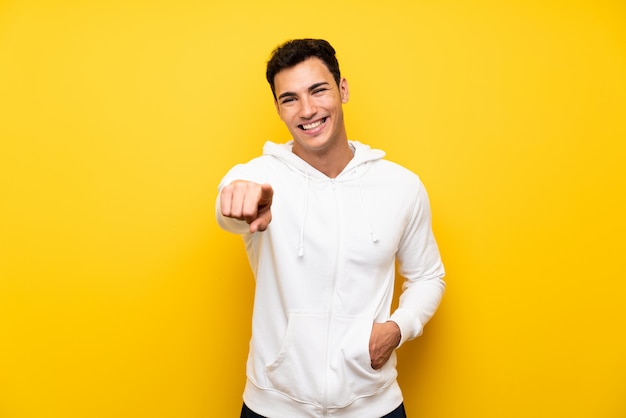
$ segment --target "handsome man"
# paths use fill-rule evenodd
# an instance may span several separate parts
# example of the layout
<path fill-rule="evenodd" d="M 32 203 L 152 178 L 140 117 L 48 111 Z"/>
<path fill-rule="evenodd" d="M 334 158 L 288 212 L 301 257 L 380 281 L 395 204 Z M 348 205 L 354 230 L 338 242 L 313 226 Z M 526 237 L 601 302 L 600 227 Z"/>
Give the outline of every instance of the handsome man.
<path fill-rule="evenodd" d="M 216 209 L 218 222 L 224 230 L 242 234 L 256 282 L 252 337 L 247 365 L 247 380 L 241 417 L 297 418 L 302 417 L 355 417 L 359 418 L 404 417 L 403 399 L 397 380 L 395 348 L 421 334 L 424 326 L 434 313 L 444 292 L 444 271 L 431 227 L 431 217 L 427 194 L 418 177 L 403 167 L 383 159 L 384 153 L 347 138 L 342 108 L 349 98 L 348 82 L 341 76 L 333 47 L 324 40 L 302 39 L 287 42 L 276 49 L 268 63 L 266 75 L 274 96 L 276 110 L 294 139 L 286 144 L 266 142 L 262 156 L 232 168 L 220 183 Z M 391 313 L 396 258 L 401 274 L 406 278 L 398 309 Z"/>

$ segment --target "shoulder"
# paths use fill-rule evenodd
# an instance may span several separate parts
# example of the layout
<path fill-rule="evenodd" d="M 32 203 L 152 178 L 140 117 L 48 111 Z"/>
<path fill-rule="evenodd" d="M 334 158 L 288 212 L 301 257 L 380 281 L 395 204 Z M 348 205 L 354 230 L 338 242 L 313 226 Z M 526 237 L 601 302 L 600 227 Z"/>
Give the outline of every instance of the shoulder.
<path fill-rule="evenodd" d="M 267 182 L 268 174 L 272 171 L 272 167 L 278 164 L 277 159 L 269 155 L 263 155 L 254 158 L 244 163 L 240 163 L 233 166 L 226 174 L 220 183 L 220 187 L 236 180 L 255 181 L 253 182 L 263 183 Z"/>
<path fill-rule="evenodd" d="M 400 181 L 407 182 L 411 184 L 421 184 L 421 179 L 415 172 L 395 162 L 385 159 L 379 159 L 371 162 L 371 166 L 370 171 L 374 174 L 383 178 L 389 181 Z"/>

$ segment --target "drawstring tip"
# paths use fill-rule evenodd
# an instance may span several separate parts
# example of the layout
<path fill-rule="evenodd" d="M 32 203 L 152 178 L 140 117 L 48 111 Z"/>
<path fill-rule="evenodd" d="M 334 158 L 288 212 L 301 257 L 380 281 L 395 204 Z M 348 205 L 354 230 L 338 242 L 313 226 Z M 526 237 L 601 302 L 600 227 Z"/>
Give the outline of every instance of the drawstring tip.
<path fill-rule="evenodd" d="M 376 235 L 372 232 L 371 235 L 372 242 L 377 243 L 379 241 Z"/>
<path fill-rule="evenodd" d="M 304 253 L 304 248 L 302 247 L 301 246 L 298 250 L 298 254 L 297 252 L 298 257 L 303 257 Z"/>

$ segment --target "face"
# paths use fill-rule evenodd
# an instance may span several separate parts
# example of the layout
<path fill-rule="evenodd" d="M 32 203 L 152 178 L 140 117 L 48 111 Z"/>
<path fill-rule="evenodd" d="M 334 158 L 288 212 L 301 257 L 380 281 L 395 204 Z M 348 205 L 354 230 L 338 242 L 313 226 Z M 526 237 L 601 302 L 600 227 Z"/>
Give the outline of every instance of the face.
<path fill-rule="evenodd" d="M 317 58 L 310 58 L 290 68 L 280 71 L 274 78 L 275 91 L 277 99 L 275 103 L 279 115 L 294 138 L 294 153 L 299 155 L 312 154 L 324 155 L 345 145 L 347 138 L 344 122 L 342 105 L 348 101 L 349 95 L 348 85 L 346 79 L 340 79 L 339 87 L 323 61 Z"/>

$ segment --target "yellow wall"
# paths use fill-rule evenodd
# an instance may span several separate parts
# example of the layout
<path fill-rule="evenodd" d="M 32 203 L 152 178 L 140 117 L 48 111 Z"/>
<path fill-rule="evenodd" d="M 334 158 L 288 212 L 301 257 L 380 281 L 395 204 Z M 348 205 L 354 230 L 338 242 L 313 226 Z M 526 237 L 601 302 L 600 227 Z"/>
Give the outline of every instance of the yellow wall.
<path fill-rule="evenodd" d="M 411 417 L 589 417 L 626 417 L 626 270 L 624 258 L 626 227 L 626 4 L 621 0 L 541 1 L 325 1 L 69 1 L 3 0 L 0 6 L 0 418 L 238 417 L 243 386 L 253 283 L 240 239 L 219 230 L 212 215 L 217 183 L 228 167 L 257 155 L 266 139 L 287 140 L 289 135 L 275 114 L 263 69 L 271 48 L 290 37 L 325 37 L 335 45 L 352 94 L 346 109 L 349 136 L 386 150 L 390 158 L 420 173 L 431 195 L 436 232 L 448 273 L 448 290 L 441 308 L 422 338 L 400 349 L 400 378 Z"/>

